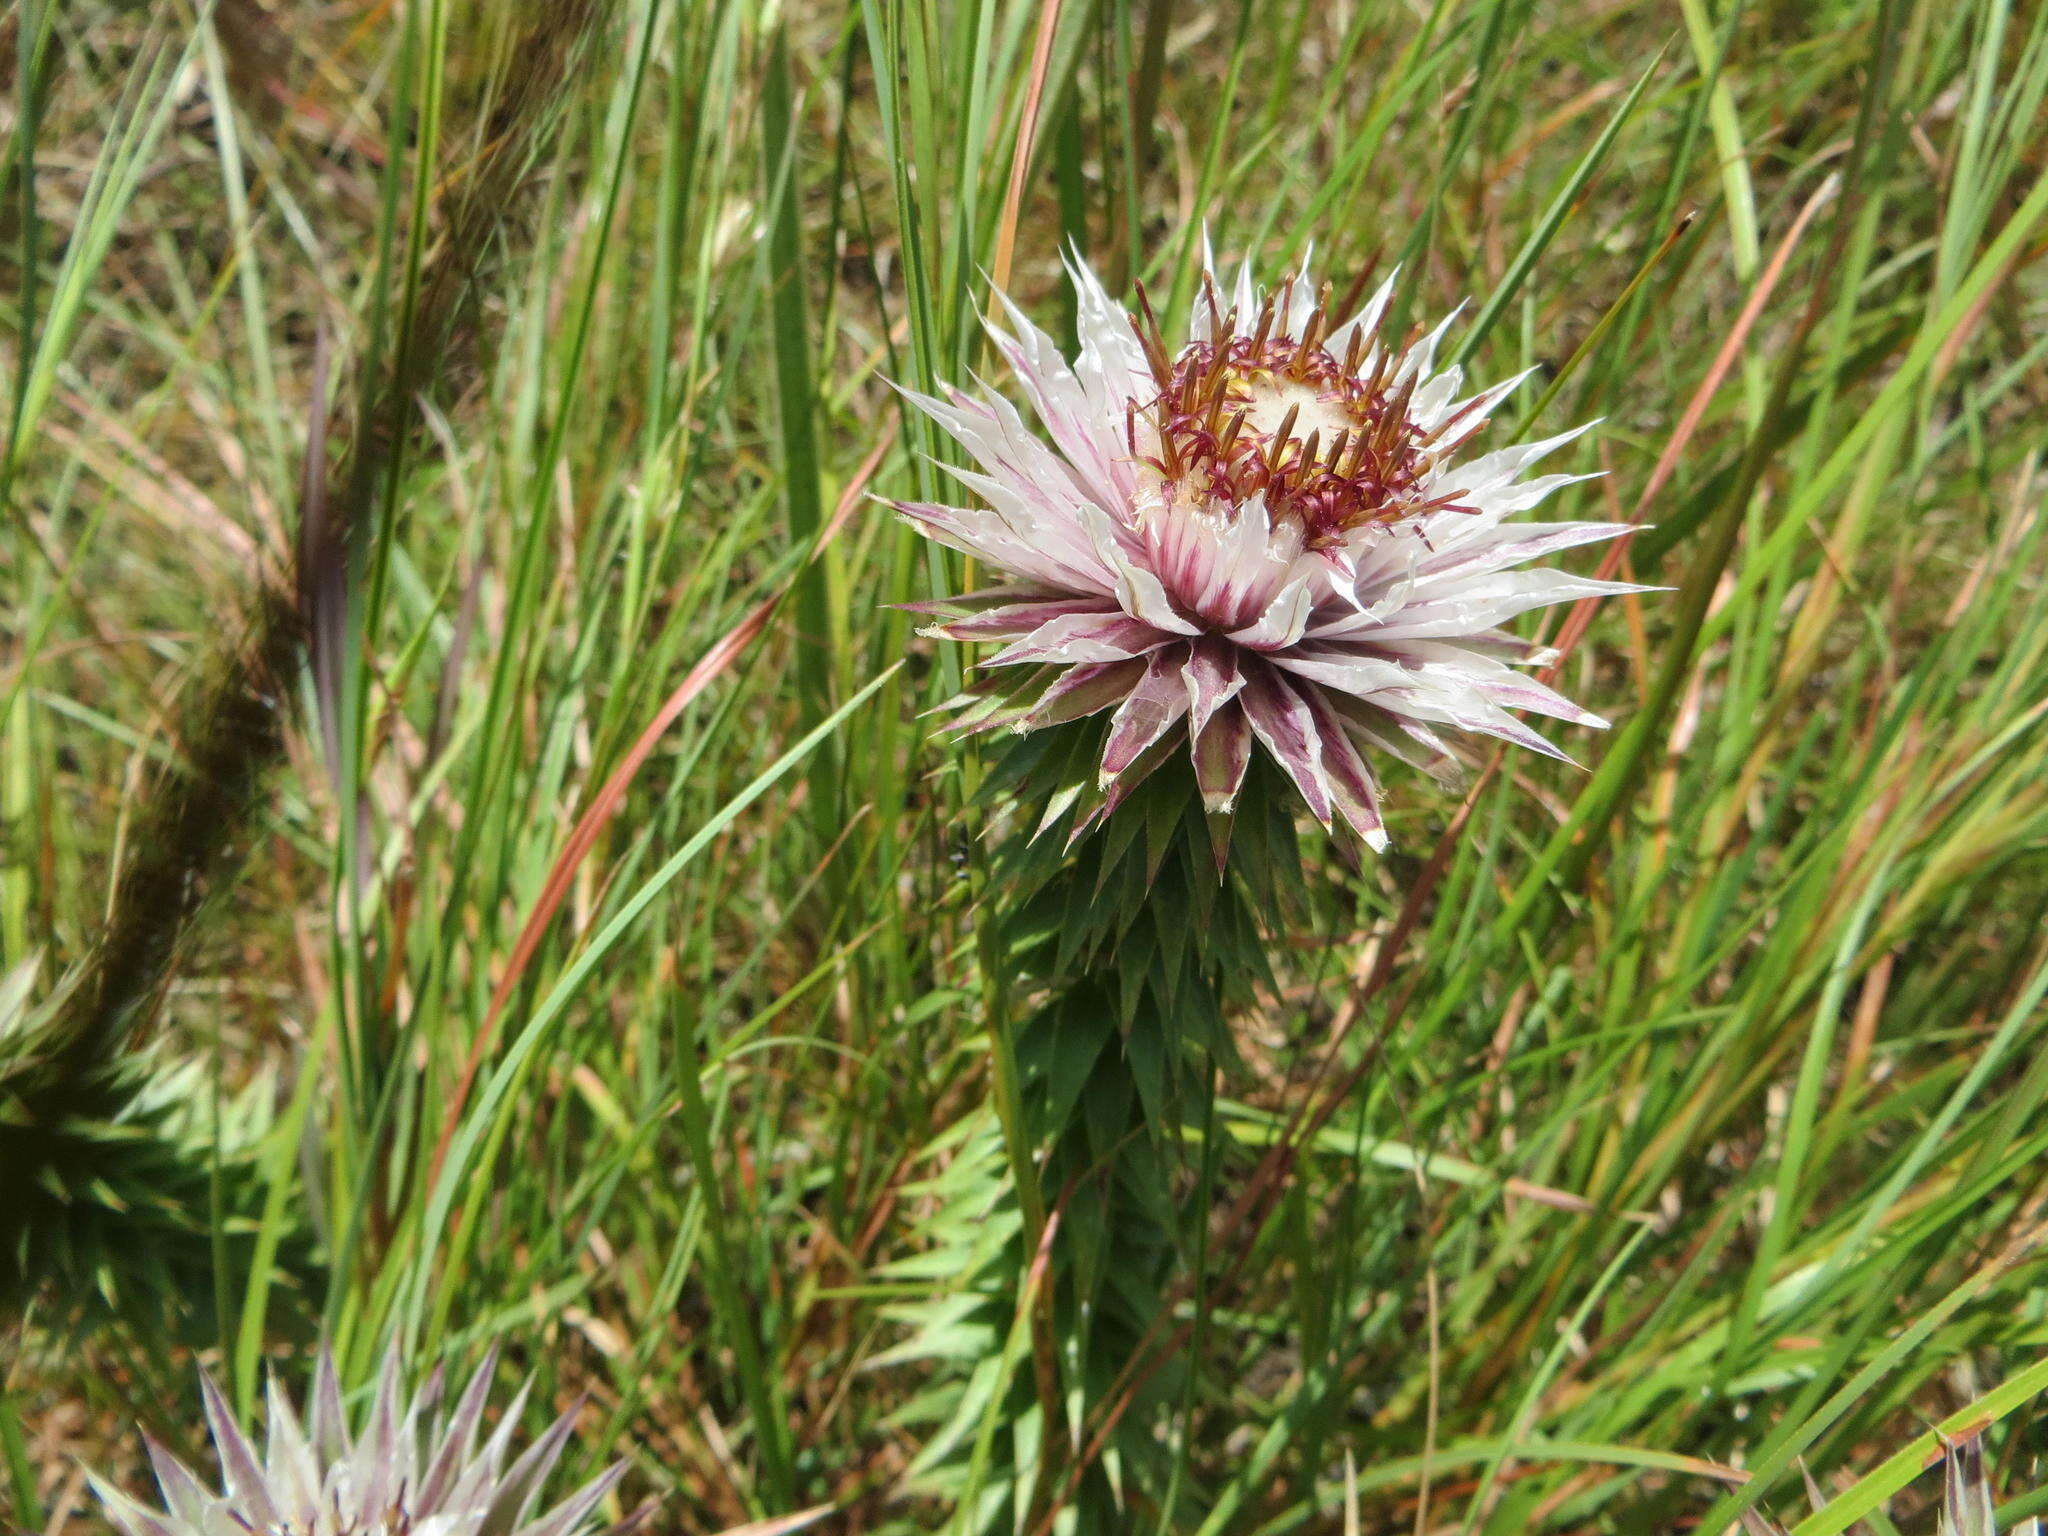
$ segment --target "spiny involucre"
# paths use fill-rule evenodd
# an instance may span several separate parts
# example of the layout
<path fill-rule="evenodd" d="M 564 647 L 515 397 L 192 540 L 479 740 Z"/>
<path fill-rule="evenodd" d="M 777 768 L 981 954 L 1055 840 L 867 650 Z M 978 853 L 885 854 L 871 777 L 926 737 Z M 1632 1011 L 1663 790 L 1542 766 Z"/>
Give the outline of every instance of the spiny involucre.
<path fill-rule="evenodd" d="M 438 1369 L 420 1393 L 405 1401 L 397 1353 L 386 1356 L 361 1435 L 351 1435 L 333 1362 L 323 1350 L 304 1425 L 273 1377 L 267 1397 L 267 1440 L 261 1457 L 233 1421 L 232 1411 L 210 1379 L 201 1377 L 205 1411 L 221 1466 L 222 1490 L 215 1493 L 153 1441 L 144 1438 L 166 1508 L 154 1511 L 96 1478 L 93 1483 L 112 1524 L 126 1536 L 454 1536 L 591 1536 L 591 1514 L 624 1469 L 615 1465 L 545 1515 L 534 1515 L 542 1485 L 567 1444 L 577 1409 L 567 1410 L 524 1454 L 505 1464 L 529 1389 L 522 1387 L 489 1437 L 477 1443 L 495 1359 L 484 1361 L 450 1414 L 440 1416 L 441 1374 Z"/>
<path fill-rule="evenodd" d="M 1386 845 L 1371 754 L 1382 752 L 1440 776 L 1454 766 L 1438 727 L 1485 733 L 1562 758 L 1509 709 L 1595 726 L 1606 723 L 1515 668 L 1549 662 L 1553 655 L 1499 627 L 1522 612 L 1590 595 L 1649 589 L 1521 566 L 1541 556 L 1624 533 L 1622 522 L 1511 523 L 1575 475 L 1522 473 L 1583 429 L 1461 460 L 1461 449 L 1525 374 L 1461 399 L 1462 368 L 1434 366 L 1447 321 L 1403 350 L 1377 339 L 1393 283 L 1341 324 L 1304 274 L 1262 294 L 1244 270 L 1227 297 L 1207 271 L 1184 346 L 1170 356 L 1152 314 L 1127 315 L 1076 257 L 1079 354 L 1072 362 L 1004 296 L 1012 328 L 990 331 L 1051 441 L 1042 441 L 999 394 L 907 395 L 963 446 L 980 468 L 950 470 L 985 506 L 894 503 L 919 531 L 992 567 L 1000 583 L 915 608 L 941 619 L 926 632 L 958 641 L 1000 643 L 984 666 L 1032 669 L 1018 685 L 983 691 L 956 723 L 962 730 L 1033 730 L 1112 710 L 1100 768 L 1101 816 L 1185 739 L 1207 808 L 1228 811 L 1242 786 L 1255 740 L 1281 765 L 1325 827 L 1338 815 L 1375 848 Z"/>

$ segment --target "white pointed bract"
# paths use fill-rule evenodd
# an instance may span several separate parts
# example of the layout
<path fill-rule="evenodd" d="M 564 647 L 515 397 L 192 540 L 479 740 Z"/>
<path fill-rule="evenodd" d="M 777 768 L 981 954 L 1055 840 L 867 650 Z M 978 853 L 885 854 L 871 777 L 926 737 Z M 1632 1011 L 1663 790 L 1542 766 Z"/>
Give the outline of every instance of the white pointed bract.
<path fill-rule="evenodd" d="M 985 506 L 896 503 L 919 531 L 992 567 L 1001 583 L 917 608 L 940 618 L 926 633 L 1002 646 L 984 666 L 1032 668 L 1021 685 L 982 695 L 959 728 L 1032 730 L 1112 710 L 1101 766 L 1102 814 L 1185 740 L 1208 808 L 1232 807 L 1256 741 L 1281 765 L 1325 827 L 1339 816 L 1375 847 L 1385 846 L 1371 755 L 1382 752 L 1438 774 L 1454 765 L 1436 729 L 1482 732 L 1561 758 L 1510 709 L 1596 726 L 1605 723 L 1516 668 L 1551 658 L 1498 626 L 1521 612 L 1589 595 L 1646 589 L 1522 566 L 1536 557 L 1623 533 L 1625 523 L 1511 523 L 1574 475 L 1521 475 L 1574 432 L 1461 460 L 1460 451 L 1519 378 L 1460 399 L 1462 369 L 1433 365 L 1444 325 L 1402 350 L 1376 339 L 1391 281 L 1353 319 L 1333 325 L 1329 293 L 1299 276 L 1262 295 L 1244 272 L 1228 296 L 1206 275 L 1186 344 L 1170 357 L 1150 313 L 1126 315 L 1077 259 L 1079 356 L 1071 362 L 1005 298 L 1012 329 L 991 331 L 1052 443 L 1043 442 L 1001 396 L 949 390 L 946 400 L 905 392 L 965 448 L 980 469 L 951 471 Z"/>
<path fill-rule="evenodd" d="M 351 1435 L 332 1359 L 323 1350 L 304 1423 L 272 1379 L 267 1400 L 268 1437 L 261 1455 L 235 1424 L 231 1410 L 210 1378 L 201 1378 L 205 1412 L 221 1467 L 222 1491 L 214 1492 L 152 1440 L 146 1443 L 166 1509 L 155 1511 L 95 1478 L 94 1485 L 112 1525 L 125 1536 L 512 1536 L 588 1536 L 593 1511 L 624 1470 L 616 1465 L 545 1514 L 535 1513 L 542 1486 L 568 1441 L 577 1409 L 566 1411 L 532 1446 L 506 1464 L 527 1391 L 523 1386 L 491 1434 L 477 1444 L 495 1360 L 486 1359 L 449 1415 L 440 1414 L 441 1376 L 437 1370 L 421 1393 L 404 1402 L 398 1356 L 387 1355 L 363 1430 Z"/>

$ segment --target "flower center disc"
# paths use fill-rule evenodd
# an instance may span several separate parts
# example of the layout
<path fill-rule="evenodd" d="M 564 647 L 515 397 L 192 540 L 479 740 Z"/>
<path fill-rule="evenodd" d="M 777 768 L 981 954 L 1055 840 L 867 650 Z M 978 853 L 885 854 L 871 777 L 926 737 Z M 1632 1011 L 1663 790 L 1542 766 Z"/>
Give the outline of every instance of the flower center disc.
<path fill-rule="evenodd" d="M 1387 374 L 1397 355 L 1375 346 L 1362 327 L 1353 327 L 1339 355 L 1322 343 L 1329 332 L 1328 287 L 1297 337 L 1274 337 L 1279 293 L 1265 297 L 1251 333 L 1238 332 L 1235 311 L 1225 317 L 1211 288 L 1209 334 L 1168 361 L 1149 307 L 1135 321 L 1161 392 L 1141 415 L 1157 444 L 1157 454 L 1143 454 L 1137 410 L 1131 423 L 1132 449 L 1170 485 L 1186 487 L 1232 510 L 1262 495 L 1270 518 L 1293 518 L 1310 547 L 1335 542 L 1357 527 L 1399 523 L 1442 505 L 1422 498 L 1421 487 L 1443 449 L 1409 417 L 1413 377 L 1394 387 Z"/>

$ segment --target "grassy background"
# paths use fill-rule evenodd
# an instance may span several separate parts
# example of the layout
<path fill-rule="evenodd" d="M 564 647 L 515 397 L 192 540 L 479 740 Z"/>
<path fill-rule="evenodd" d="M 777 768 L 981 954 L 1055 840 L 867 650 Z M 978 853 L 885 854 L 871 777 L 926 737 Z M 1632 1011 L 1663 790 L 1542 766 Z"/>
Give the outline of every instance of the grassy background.
<path fill-rule="evenodd" d="M 1604 416 L 1555 515 L 1641 517 L 1628 568 L 1680 593 L 1609 604 L 1567 660 L 1565 686 L 1622 727 L 1565 743 L 1592 771 L 1510 757 L 1460 797 L 1397 775 L 1385 858 L 1321 849 L 1279 991 L 1242 1025 L 1249 1072 L 1229 1087 L 1215 1248 L 1189 1306 L 1200 1369 L 1174 1427 L 1189 1496 L 1132 1529 L 1340 1530 L 1348 1465 L 1363 1530 L 1717 1530 L 1748 1500 L 1796 1518 L 1796 1455 L 1828 1486 L 1902 1487 L 1927 1423 L 1986 1424 L 1997 1482 L 2034 1508 L 2048 1309 L 2037 1239 L 2048 1214 L 2044 488 L 2048 11 L 1997 0 L 1320 3 L 638 0 L 30 4 L 0 21 L 9 70 L 0 676 L 0 947 L 21 996 L 45 995 L 115 917 L 153 931 L 182 911 L 182 886 L 142 886 L 178 763 L 224 761 L 262 786 L 193 809 L 213 895 L 177 950 L 152 1049 L 215 1159 L 190 1229 L 207 1264 L 145 1296 L 119 1225 L 10 1331 L 0 1422 L 13 1526 L 85 1529 L 75 1457 L 137 1474 L 132 1423 L 196 1452 L 195 1350 L 248 1409 L 269 1359 L 297 1378 L 322 1327 L 356 1383 L 395 1335 L 423 1366 L 499 1339 L 547 1404 L 589 1391 L 583 1461 L 631 1459 L 624 1499 L 661 1494 L 665 1528 L 698 1532 L 821 1503 L 844 1532 L 942 1530 L 961 1495 L 917 1463 L 974 1360 L 901 1356 L 1001 1192 L 976 1007 L 972 765 L 917 717 L 958 675 L 888 604 L 950 585 L 944 562 L 864 498 L 929 488 L 937 442 L 886 390 L 982 370 L 986 274 L 1057 329 L 1071 323 L 1059 242 L 1183 311 L 1209 235 L 1275 275 L 1308 247 L 1337 288 L 1400 261 L 1405 320 L 1476 297 L 1457 346 L 1482 376 L 1542 365 L 1488 443 Z M 293 722 L 276 742 L 224 711 L 295 579 L 313 591 L 312 666 L 285 672 Z M 1303 1111 L 1315 1132 L 1272 1180 L 1256 1158 Z"/>

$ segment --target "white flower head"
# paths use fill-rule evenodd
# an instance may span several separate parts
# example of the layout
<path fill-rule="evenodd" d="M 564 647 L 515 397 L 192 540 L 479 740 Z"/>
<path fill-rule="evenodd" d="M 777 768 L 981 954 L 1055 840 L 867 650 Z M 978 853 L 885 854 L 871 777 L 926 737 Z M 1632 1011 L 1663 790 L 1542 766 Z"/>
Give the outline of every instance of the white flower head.
<path fill-rule="evenodd" d="M 506 1464 L 529 1389 L 522 1387 L 492 1433 L 477 1444 L 495 1360 L 486 1358 L 450 1414 L 440 1415 L 441 1373 L 437 1370 L 420 1393 L 404 1402 L 398 1354 L 387 1354 L 362 1433 L 351 1436 L 332 1359 L 323 1349 L 304 1425 L 273 1377 L 268 1387 L 266 1443 L 261 1457 L 233 1421 L 232 1411 L 210 1378 L 201 1377 L 205 1411 L 221 1466 L 221 1491 L 214 1492 L 152 1440 L 145 1440 L 166 1509 L 156 1512 L 94 1477 L 94 1487 L 113 1526 L 127 1536 L 589 1536 L 593 1510 L 624 1470 L 616 1465 L 544 1515 L 534 1513 L 542 1486 L 568 1441 L 577 1409 L 568 1409 L 532 1446 Z"/>
<path fill-rule="evenodd" d="M 1551 655 L 1500 627 L 1522 612 L 1590 595 L 1648 589 L 1522 566 L 1537 557 L 1625 532 L 1621 522 L 1510 522 L 1578 475 L 1523 473 L 1578 431 L 1465 459 L 1459 453 L 1521 377 L 1461 398 L 1462 368 L 1434 366 L 1445 324 L 1398 350 L 1377 338 L 1393 280 L 1341 325 L 1305 274 L 1262 294 L 1244 270 L 1227 296 L 1207 272 L 1185 344 L 1170 356 L 1151 313 L 1127 315 L 1077 256 L 1068 264 L 1078 297 L 1079 356 L 1070 361 L 1005 298 L 1011 329 L 990 329 L 1051 443 L 995 393 L 906 394 L 964 447 L 979 470 L 950 470 L 983 506 L 895 503 L 919 531 L 994 568 L 1000 584 L 916 608 L 941 618 L 927 634 L 1002 645 L 983 666 L 1034 668 L 1026 683 L 961 718 L 959 728 L 1032 730 L 1112 710 L 1100 771 L 1104 815 L 1184 740 L 1209 810 L 1233 806 L 1256 741 L 1280 764 L 1325 828 L 1339 816 L 1375 848 L 1385 845 L 1371 756 L 1382 752 L 1438 774 L 1453 765 L 1438 728 L 1485 733 L 1562 758 L 1511 709 L 1599 727 L 1605 723 L 1519 670 Z"/>

